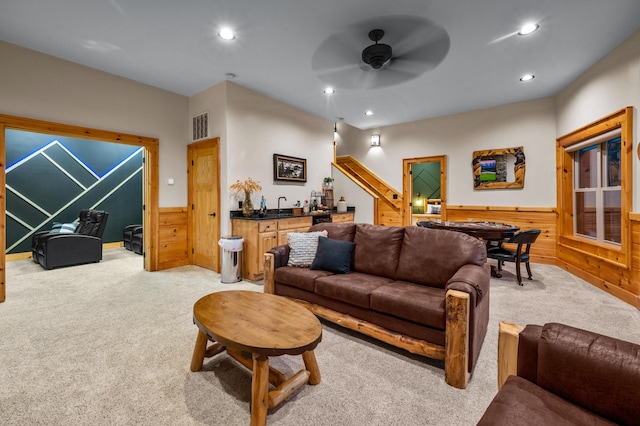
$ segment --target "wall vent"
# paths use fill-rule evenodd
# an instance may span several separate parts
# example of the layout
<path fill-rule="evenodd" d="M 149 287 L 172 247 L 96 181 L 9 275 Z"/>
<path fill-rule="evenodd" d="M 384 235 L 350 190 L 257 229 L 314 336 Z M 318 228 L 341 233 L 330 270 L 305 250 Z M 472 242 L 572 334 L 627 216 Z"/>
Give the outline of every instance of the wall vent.
<path fill-rule="evenodd" d="M 209 138 L 209 113 L 208 111 L 195 116 L 194 116 L 192 120 L 192 141 L 196 141 L 205 139 Z"/>

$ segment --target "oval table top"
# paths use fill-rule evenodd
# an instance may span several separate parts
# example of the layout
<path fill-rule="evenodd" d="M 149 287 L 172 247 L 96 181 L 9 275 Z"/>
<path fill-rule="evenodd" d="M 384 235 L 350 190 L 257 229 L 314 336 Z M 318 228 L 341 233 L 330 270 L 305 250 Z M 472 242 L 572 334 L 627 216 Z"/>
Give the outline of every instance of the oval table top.
<path fill-rule="evenodd" d="M 203 297 L 194 304 L 194 323 L 206 334 L 217 342 L 240 351 L 246 351 L 266 356 L 278 356 L 286 354 L 296 355 L 314 349 L 322 339 L 322 325 L 313 313 L 285 297 L 250 291 L 233 290 L 213 293 Z"/>

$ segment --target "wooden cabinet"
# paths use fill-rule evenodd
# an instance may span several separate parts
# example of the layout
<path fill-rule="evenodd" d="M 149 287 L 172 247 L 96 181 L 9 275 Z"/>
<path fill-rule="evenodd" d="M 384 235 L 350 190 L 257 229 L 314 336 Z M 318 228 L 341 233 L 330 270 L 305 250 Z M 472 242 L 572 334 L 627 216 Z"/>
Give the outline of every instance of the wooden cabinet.
<path fill-rule="evenodd" d="M 338 213 L 332 214 L 332 222 L 335 223 L 350 222 L 354 222 L 354 213 L 352 212 L 347 212 L 345 213 Z"/>
<path fill-rule="evenodd" d="M 297 218 L 282 219 L 278 220 L 278 245 L 284 245 L 288 243 L 287 234 L 291 232 L 307 232 L 312 224 L 312 217 L 295 217 Z"/>
<path fill-rule="evenodd" d="M 274 246 L 287 244 L 287 233 L 292 232 L 306 232 L 312 224 L 312 217 L 295 217 L 289 218 L 262 220 L 232 219 L 232 234 L 235 236 L 240 236 L 244 238 L 244 244 L 242 258 L 242 274 L 243 278 L 251 280 L 259 280 L 263 278 L 263 254 Z"/>
<path fill-rule="evenodd" d="M 307 232 L 312 225 L 312 216 L 303 217 L 296 217 L 276 219 L 251 220 L 243 219 L 232 219 L 232 235 L 244 237 L 244 244 L 242 258 L 242 277 L 251 280 L 259 280 L 263 278 L 263 253 L 276 246 L 288 244 L 287 234 L 291 232 Z M 332 222 L 354 222 L 354 216 L 353 212 L 332 214 Z"/>

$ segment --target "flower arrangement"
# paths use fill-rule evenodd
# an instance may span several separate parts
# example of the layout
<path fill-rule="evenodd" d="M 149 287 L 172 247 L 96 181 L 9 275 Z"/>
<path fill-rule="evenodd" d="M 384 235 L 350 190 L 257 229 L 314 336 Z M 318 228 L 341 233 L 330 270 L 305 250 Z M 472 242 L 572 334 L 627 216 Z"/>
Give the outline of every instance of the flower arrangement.
<path fill-rule="evenodd" d="M 261 185 L 256 181 L 249 177 L 249 178 L 242 182 L 238 179 L 234 184 L 230 185 L 230 189 L 239 196 L 242 195 L 251 194 L 258 191 L 262 190 Z"/>
<path fill-rule="evenodd" d="M 230 185 L 230 190 L 235 193 L 239 197 L 244 195 L 244 200 L 242 206 L 242 212 L 243 216 L 247 217 L 252 216 L 254 212 L 253 205 L 251 199 L 251 194 L 258 191 L 262 190 L 261 185 L 256 181 L 249 177 L 249 178 L 243 181 L 237 180 L 234 184 Z"/>

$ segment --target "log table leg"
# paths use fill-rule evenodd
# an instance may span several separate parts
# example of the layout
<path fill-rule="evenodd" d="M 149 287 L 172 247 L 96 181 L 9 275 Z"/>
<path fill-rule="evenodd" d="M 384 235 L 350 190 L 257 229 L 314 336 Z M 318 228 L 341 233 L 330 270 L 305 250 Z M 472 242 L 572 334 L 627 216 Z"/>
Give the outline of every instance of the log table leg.
<path fill-rule="evenodd" d="M 309 384 L 311 385 L 315 385 L 319 384 L 321 380 L 321 376 L 320 372 L 315 356 L 314 351 L 307 351 L 302 354 L 302 358 L 303 358 L 306 370 L 310 371 Z"/>
<path fill-rule="evenodd" d="M 269 362 L 268 357 L 256 354 L 253 354 L 253 365 L 251 407 L 251 426 L 265 426 L 267 413 L 268 403 L 269 371 Z"/>
<path fill-rule="evenodd" d="M 200 371 L 202 367 L 205 355 L 206 348 L 208 340 L 208 336 L 199 329 L 195 345 L 190 368 L 192 372 Z"/>

